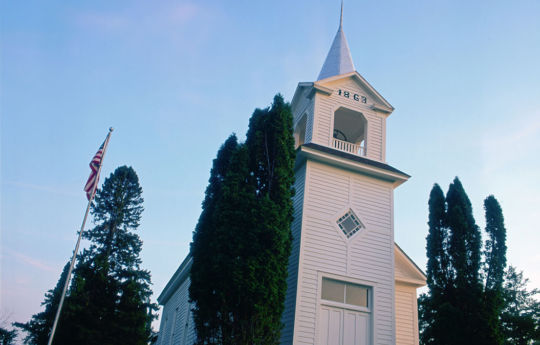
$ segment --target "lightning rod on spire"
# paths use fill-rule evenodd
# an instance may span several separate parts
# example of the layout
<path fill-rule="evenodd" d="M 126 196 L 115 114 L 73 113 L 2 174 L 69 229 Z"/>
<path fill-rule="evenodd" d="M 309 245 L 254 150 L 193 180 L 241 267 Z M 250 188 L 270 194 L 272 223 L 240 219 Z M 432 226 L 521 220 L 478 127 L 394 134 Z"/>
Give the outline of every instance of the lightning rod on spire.
<path fill-rule="evenodd" d="M 340 21 L 340 28 L 342 28 L 343 16 L 343 0 L 341 2 L 341 6 Z"/>

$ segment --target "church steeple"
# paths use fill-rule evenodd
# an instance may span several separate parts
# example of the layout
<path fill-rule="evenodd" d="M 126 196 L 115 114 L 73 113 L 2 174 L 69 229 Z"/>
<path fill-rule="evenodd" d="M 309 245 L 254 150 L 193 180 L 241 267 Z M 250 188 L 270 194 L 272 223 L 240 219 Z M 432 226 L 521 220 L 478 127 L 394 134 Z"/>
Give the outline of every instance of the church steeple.
<path fill-rule="evenodd" d="M 343 1 L 341 7 L 340 25 L 328 54 L 322 68 L 317 80 L 319 80 L 338 75 L 355 71 L 354 65 L 352 59 L 342 26 L 343 12 Z"/>

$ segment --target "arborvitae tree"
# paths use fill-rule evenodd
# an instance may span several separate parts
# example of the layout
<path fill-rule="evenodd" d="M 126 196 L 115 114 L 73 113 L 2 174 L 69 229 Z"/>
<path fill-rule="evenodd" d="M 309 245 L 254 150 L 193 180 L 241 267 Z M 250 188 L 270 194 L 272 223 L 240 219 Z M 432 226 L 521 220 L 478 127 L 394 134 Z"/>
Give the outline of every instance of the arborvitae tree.
<path fill-rule="evenodd" d="M 253 254 L 256 259 L 255 279 L 258 285 L 255 304 L 258 308 L 254 316 L 253 335 L 246 344 L 258 343 L 271 344 L 278 344 L 282 327 L 281 316 L 284 306 L 288 260 L 292 239 L 290 228 L 293 214 L 292 199 L 293 193 L 295 152 L 292 125 L 292 114 L 289 103 L 285 103 L 281 95 L 276 95 L 270 108 L 255 111 L 250 121 L 246 142 L 249 157 L 250 181 L 255 191 L 258 205 L 253 228 L 256 242 L 261 249 L 253 248 Z M 244 238 L 246 247 L 250 242 Z"/>
<path fill-rule="evenodd" d="M 484 205 L 486 221 L 486 226 L 485 230 L 488 237 L 485 244 L 485 250 L 484 254 L 485 258 L 485 273 L 484 304 L 486 317 L 490 331 L 488 337 L 492 344 L 501 345 L 504 340 L 501 327 L 501 313 L 504 306 L 503 289 L 504 275 L 506 264 L 506 232 L 502 210 L 498 202 L 494 196 L 490 195 L 484 201 Z"/>
<path fill-rule="evenodd" d="M 50 332 L 52 327 L 62 291 L 67 275 L 70 263 L 68 262 L 64 267 L 60 277 L 54 289 L 49 290 L 45 295 L 45 298 L 41 306 L 45 306 L 45 310 L 39 313 L 33 315 L 29 321 L 25 323 L 15 323 L 14 325 L 26 333 L 24 340 L 24 343 L 30 345 L 46 345 L 48 342 Z"/>
<path fill-rule="evenodd" d="M 448 232 L 445 223 L 446 208 L 445 199 L 443 192 L 439 185 L 435 184 L 431 191 L 429 201 L 429 222 L 428 220 L 429 232 L 427 238 L 427 255 L 428 259 L 427 268 L 427 283 L 429 288 L 433 295 L 441 294 L 446 291 L 449 285 L 449 265 L 447 251 L 447 238 Z"/>
<path fill-rule="evenodd" d="M 505 279 L 503 287 L 503 291 L 504 307 L 501 314 L 502 330 L 505 345 L 519 345 L 540 344 L 540 302 L 534 297 L 540 293 L 539 289 L 527 290 L 528 279 L 523 278 L 523 272 L 519 272 L 511 265 L 505 273 Z"/>
<path fill-rule="evenodd" d="M 470 342 L 481 344 L 486 337 L 485 333 L 487 325 L 483 317 L 483 310 L 482 285 L 480 279 L 481 251 L 481 236 L 480 229 L 476 224 L 472 212 L 472 206 L 457 176 L 450 186 L 446 196 L 447 210 L 446 222 L 449 230 L 449 240 L 448 253 L 452 269 L 450 273 L 452 284 L 448 300 L 454 309 L 455 315 L 451 318 L 455 318 L 454 323 L 456 327 L 453 331 L 453 343 L 463 344 Z"/>
<path fill-rule="evenodd" d="M 140 268 L 141 260 L 139 256 L 142 248 L 142 241 L 133 231 L 137 230 L 143 209 L 142 191 L 135 171 L 130 167 L 123 166 L 118 168 L 105 180 L 102 188 L 97 191 L 91 210 L 96 226 L 82 235 L 91 242 L 90 247 L 80 254 L 72 283 L 58 327 L 54 345 L 69 344 L 147 344 L 152 334 L 150 323 L 155 317 L 154 312 L 157 308 L 150 300 L 150 273 Z"/>
<path fill-rule="evenodd" d="M 199 344 L 207 344 L 216 343 L 221 333 L 219 324 L 221 315 L 216 308 L 221 303 L 223 295 L 221 289 L 222 276 L 228 272 L 222 270 L 221 266 L 228 255 L 222 248 L 223 243 L 217 242 L 217 226 L 222 223 L 216 218 L 216 209 L 221 201 L 223 193 L 222 191 L 225 178 L 228 172 L 232 156 L 238 149 L 237 137 L 233 134 L 227 139 L 218 152 L 217 156 L 214 160 L 210 175 L 209 183 L 205 193 L 205 198 L 202 205 L 202 212 L 194 232 L 191 245 L 192 267 L 190 273 L 191 280 L 189 289 L 190 299 L 194 303 L 193 314 Z"/>
<path fill-rule="evenodd" d="M 439 185 L 435 184 L 431 191 L 428 204 L 429 206 L 429 218 L 428 222 L 429 230 L 426 247 L 428 260 L 427 265 L 427 283 L 430 290 L 430 295 L 422 295 L 419 300 L 420 320 L 421 322 L 420 329 L 423 330 L 421 335 L 423 344 L 434 344 L 449 337 L 447 331 L 445 310 L 449 308 L 446 300 L 452 287 L 450 273 L 452 268 L 449 266 L 448 247 L 448 230 L 445 223 L 446 217 L 446 206 L 444 194 Z"/>
<path fill-rule="evenodd" d="M 444 202 L 442 198 L 442 192 L 436 184 L 430 195 L 429 234 L 427 240 L 428 265 L 427 274 L 430 291 L 419 300 L 421 337 L 422 344 L 448 345 L 473 343 L 478 344 L 496 344 L 497 336 L 490 325 L 495 324 L 495 320 L 490 318 L 480 274 L 481 260 L 481 233 L 473 217 L 471 204 L 459 179 L 455 178 L 448 191 Z M 500 250 L 496 255 L 505 255 Z"/>
<path fill-rule="evenodd" d="M 480 287 L 480 277 L 479 277 L 481 258 L 481 235 L 480 230 L 476 224 L 473 216 L 471 203 L 467 196 L 459 179 L 456 177 L 450 186 L 446 196 L 447 210 L 446 222 L 449 229 L 449 243 L 448 252 L 451 262 L 453 268 L 451 274 L 453 276 L 454 284 L 457 289 L 474 289 L 478 290 Z"/>
<path fill-rule="evenodd" d="M 251 118 L 246 143 L 236 146 L 236 140 L 224 144 L 214 163 L 201 217 L 196 229 L 192 246 L 193 265 L 191 269 L 192 284 L 190 288 L 190 296 L 195 305 L 194 314 L 199 344 L 279 344 L 283 306 L 286 289 L 287 267 L 291 241 L 290 225 L 292 220 L 292 203 L 294 171 L 294 144 L 292 136 L 292 116 L 289 105 L 278 94 L 271 107 L 263 110 L 257 109 Z M 202 254 L 213 258 L 201 258 Z"/>

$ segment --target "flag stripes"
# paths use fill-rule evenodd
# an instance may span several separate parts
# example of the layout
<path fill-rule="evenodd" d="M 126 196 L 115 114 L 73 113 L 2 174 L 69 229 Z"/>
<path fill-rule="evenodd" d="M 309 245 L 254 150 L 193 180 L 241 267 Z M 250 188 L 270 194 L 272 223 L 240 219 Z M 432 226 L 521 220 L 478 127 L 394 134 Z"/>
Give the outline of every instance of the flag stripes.
<path fill-rule="evenodd" d="M 87 199 L 89 200 L 93 197 L 92 193 L 94 192 L 95 187 L 98 183 L 99 176 L 98 175 L 99 168 L 102 162 L 103 154 L 103 150 L 105 142 L 99 147 L 99 149 L 89 164 L 91 171 L 90 175 L 85 185 L 84 190 L 86 193 Z"/>

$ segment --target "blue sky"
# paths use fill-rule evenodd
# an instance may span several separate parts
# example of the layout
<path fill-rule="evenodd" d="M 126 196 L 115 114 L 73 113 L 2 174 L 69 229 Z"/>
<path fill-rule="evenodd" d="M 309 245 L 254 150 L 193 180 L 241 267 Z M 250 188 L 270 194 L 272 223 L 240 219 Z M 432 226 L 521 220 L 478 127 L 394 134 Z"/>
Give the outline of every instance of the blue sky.
<path fill-rule="evenodd" d="M 187 252 L 216 149 L 232 131 L 243 137 L 251 114 L 256 107 L 266 107 L 278 91 L 290 101 L 298 82 L 315 80 L 338 27 L 340 1 L 276 1 L 113 1 L 72 2 L 58 1 L 2 2 L 0 6 L 1 222 L 1 285 L 0 314 L 21 322 L 40 310 L 44 292 L 54 286 L 73 249 L 86 203 L 82 188 L 89 173 L 88 163 L 111 126 L 115 127 L 101 176 L 107 176 L 119 165 L 130 165 L 137 171 L 144 192 L 145 210 L 139 234 L 143 240 L 143 266 L 151 271 L 156 298 Z M 395 240 L 420 266 L 424 268 L 428 194 L 434 182 L 439 182 L 445 191 L 455 175 L 459 176 L 471 199 L 478 225 L 484 227 L 482 199 L 494 193 L 503 207 L 508 233 L 508 262 L 524 270 L 534 287 L 540 288 L 540 237 L 536 218 L 540 207 L 540 2 L 532 1 L 423 1 L 345 2 L 344 27 L 356 68 L 397 110 L 388 118 L 387 162 L 413 176 L 410 181 L 395 190 Z"/>

